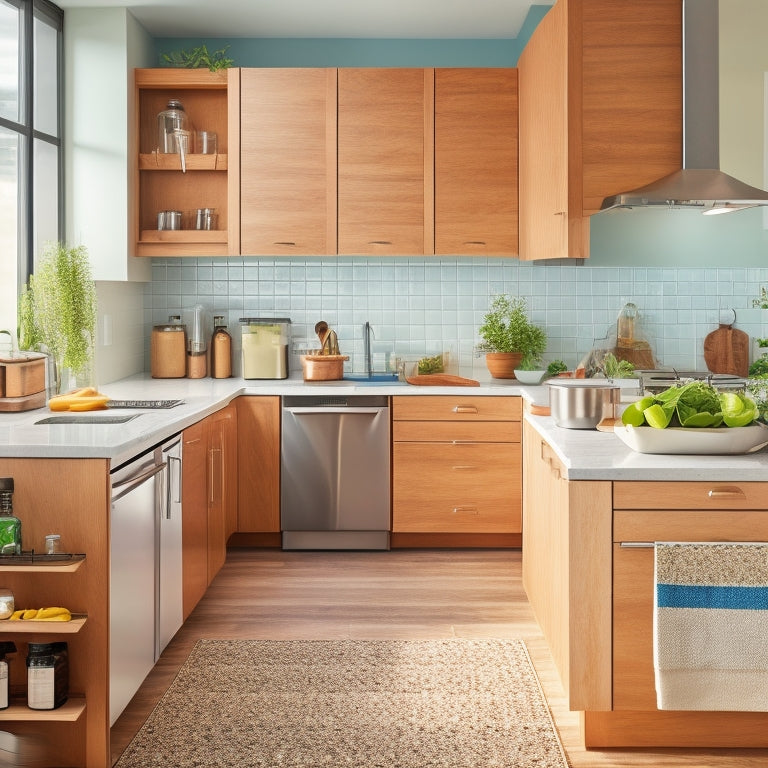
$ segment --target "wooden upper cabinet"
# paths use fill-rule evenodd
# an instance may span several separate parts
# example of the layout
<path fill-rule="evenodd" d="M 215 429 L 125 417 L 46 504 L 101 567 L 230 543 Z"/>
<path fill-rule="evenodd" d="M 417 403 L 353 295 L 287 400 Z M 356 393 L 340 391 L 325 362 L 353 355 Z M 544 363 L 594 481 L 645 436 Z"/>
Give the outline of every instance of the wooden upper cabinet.
<path fill-rule="evenodd" d="M 134 166 L 132 193 L 135 203 L 129 207 L 135 256 L 224 256 L 240 254 L 240 118 L 240 69 L 234 68 L 214 72 L 198 69 L 159 68 L 134 70 L 135 96 L 135 122 L 130 136 Z M 210 130 L 217 134 L 217 151 L 213 154 L 201 154 L 192 140 L 191 152 L 186 155 L 184 172 L 179 154 L 158 152 L 158 113 L 165 110 L 170 99 L 180 100 L 188 117 L 191 131 Z M 158 229 L 158 211 L 177 210 L 182 212 L 181 230 Z M 200 208 L 215 208 L 217 220 L 213 229 L 196 229 L 195 211 Z"/>
<path fill-rule="evenodd" d="M 516 256 L 518 252 L 518 74 L 516 69 L 439 68 L 435 70 L 435 254 Z"/>
<path fill-rule="evenodd" d="M 345 69 L 338 69 L 338 253 L 342 255 L 413 254 L 428 254 L 434 251 L 433 184 L 434 69 Z"/>
<path fill-rule="evenodd" d="M 241 107 L 241 250 L 244 255 L 336 254 L 336 69 L 268 69 L 243 69 L 241 77 L 242 102 Z"/>
<path fill-rule="evenodd" d="M 589 256 L 589 216 L 598 212 L 604 197 L 649 183 L 682 167 L 682 0 L 651 0 L 641 3 L 618 3 L 613 0 L 558 0 L 539 24 L 518 61 L 520 99 L 520 255 L 521 259 L 582 258 Z"/>

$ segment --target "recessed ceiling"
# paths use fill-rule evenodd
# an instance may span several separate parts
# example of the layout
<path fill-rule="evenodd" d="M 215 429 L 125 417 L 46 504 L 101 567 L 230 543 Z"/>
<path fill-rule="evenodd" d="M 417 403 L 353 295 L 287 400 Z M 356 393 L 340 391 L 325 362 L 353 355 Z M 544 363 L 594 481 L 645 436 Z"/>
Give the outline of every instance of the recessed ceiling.
<path fill-rule="evenodd" d="M 516 38 L 532 4 L 552 5 L 554 0 L 445 0 L 160 0 L 114 0 L 110 3 L 100 0 L 53 0 L 63 9 L 114 6 L 126 8 L 153 37 L 192 37 L 209 38 L 232 37 L 259 38 L 389 38 L 412 39 L 505 39 Z"/>

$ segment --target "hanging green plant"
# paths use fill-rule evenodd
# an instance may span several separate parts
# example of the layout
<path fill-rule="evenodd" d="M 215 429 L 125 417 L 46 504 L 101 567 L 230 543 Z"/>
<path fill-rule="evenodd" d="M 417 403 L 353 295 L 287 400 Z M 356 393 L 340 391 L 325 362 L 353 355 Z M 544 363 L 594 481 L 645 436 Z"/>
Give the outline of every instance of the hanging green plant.
<path fill-rule="evenodd" d="M 207 68 L 213 72 L 231 67 L 234 63 L 233 59 L 225 57 L 229 44 L 218 50 L 209 53 L 206 44 L 187 50 L 182 50 L 161 54 L 161 61 L 165 66 L 181 68 Z"/>
<path fill-rule="evenodd" d="M 44 250 L 39 264 L 22 293 L 19 309 L 19 340 L 21 349 L 45 349 L 53 358 L 56 364 L 57 390 L 59 389 L 62 369 L 68 368 L 75 374 L 86 373 L 92 360 L 94 346 L 97 306 L 96 294 L 86 247 L 69 247 L 62 243 L 48 243 Z"/>

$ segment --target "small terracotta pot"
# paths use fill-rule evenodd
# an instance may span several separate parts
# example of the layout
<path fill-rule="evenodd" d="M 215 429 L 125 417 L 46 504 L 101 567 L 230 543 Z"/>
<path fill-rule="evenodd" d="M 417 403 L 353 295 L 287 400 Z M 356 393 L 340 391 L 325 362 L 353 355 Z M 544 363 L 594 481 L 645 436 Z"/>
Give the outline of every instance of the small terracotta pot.
<path fill-rule="evenodd" d="M 495 353 L 487 353 L 485 358 L 488 369 L 493 378 L 506 379 L 515 379 L 514 369 L 519 367 L 522 357 L 522 353 L 516 352 L 497 352 Z"/>

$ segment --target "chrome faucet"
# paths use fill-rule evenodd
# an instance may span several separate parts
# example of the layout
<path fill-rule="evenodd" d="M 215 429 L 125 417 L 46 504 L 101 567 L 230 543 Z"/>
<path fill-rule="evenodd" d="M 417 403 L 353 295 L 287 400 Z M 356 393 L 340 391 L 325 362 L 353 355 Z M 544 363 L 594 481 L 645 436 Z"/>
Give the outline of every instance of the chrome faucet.
<path fill-rule="evenodd" d="M 372 376 L 373 371 L 372 358 L 372 346 L 371 341 L 372 335 L 375 339 L 375 335 L 371 326 L 370 322 L 366 321 L 364 325 L 364 351 L 366 362 L 366 372 L 369 377 Z"/>

